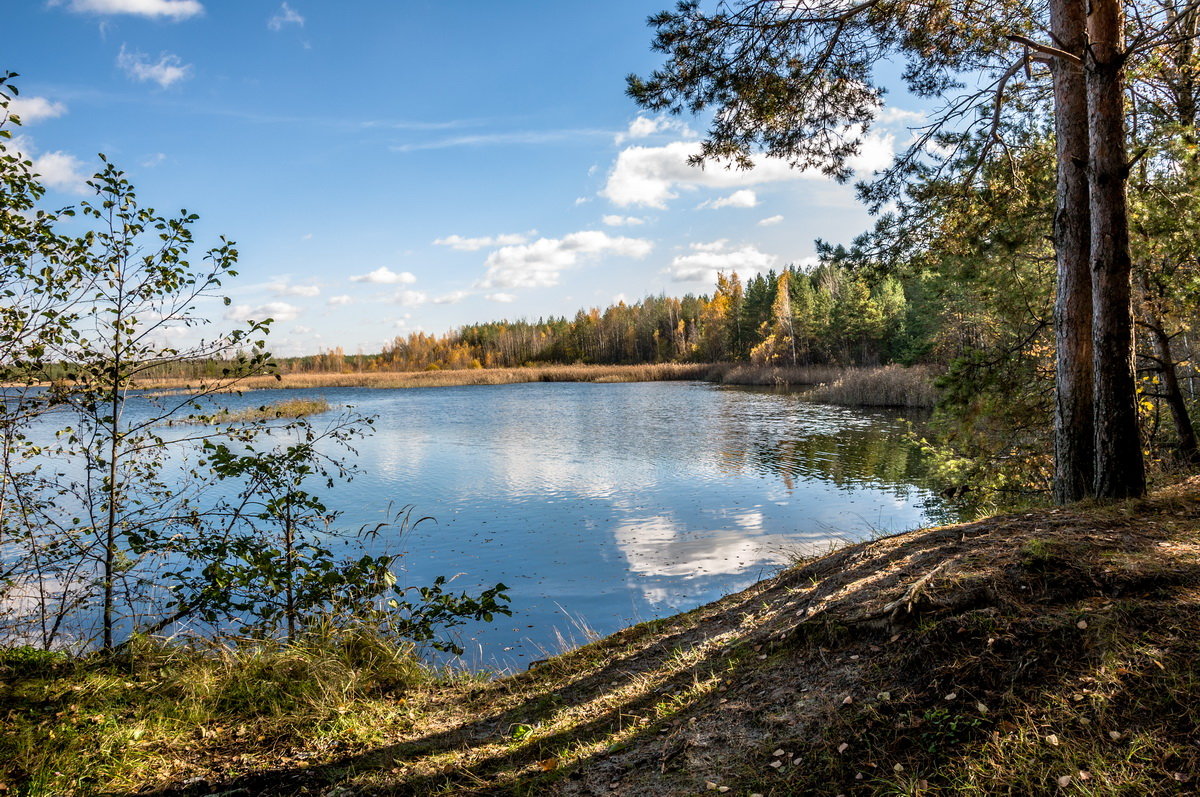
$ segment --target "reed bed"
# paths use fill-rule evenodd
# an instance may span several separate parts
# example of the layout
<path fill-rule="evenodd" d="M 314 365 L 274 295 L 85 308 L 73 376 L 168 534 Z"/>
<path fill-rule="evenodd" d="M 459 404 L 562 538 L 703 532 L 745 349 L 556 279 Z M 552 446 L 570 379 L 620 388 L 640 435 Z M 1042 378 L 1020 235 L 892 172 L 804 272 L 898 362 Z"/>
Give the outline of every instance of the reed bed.
<path fill-rule="evenodd" d="M 920 366 L 843 367 L 822 365 L 782 367 L 733 364 L 664 364 L 630 365 L 570 365 L 509 368 L 423 371 L 409 372 L 301 373 L 250 377 L 224 389 L 232 390 L 333 388 L 340 387 L 393 388 L 420 388 L 510 384 L 536 382 L 578 382 L 607 383 L 665 381 L 705 381 L 730 385 L 784 387 L 817 386 L 808 394 L 812 399 L 826 403 L 857 406 L 934 407 L 937 397 L 931 368 Z M 142 385 L 149 389 L 184 392 L 201 388 L 212 391 L 213 385 L 185 379 L 164 379 Z M 221 420 L 254 420 L 227 418 Z"/>
<path fill-rule="evenodd" d="M 519 368 L 450 370 L 407 372 L 317 373 L 283 374 L 278 378 L 270 375 L 258 376 L 240 380 L 232 389 L 244 390 L 281 388 L 296 389 L 339 387 L 399 388 L 493 385 L 535 382 L 629 382 L 705 380 L 715 366 L 707 364 L 646 364 L 625 366 L 578 365 Z M 199 388 L 200 381 L 183 379 L 163 379 L 143 384 L 147 388 L 161 390 L 182 390 Z"/>
<path fill-rule="evenodd" d="M 842 370 L 836 378 L 815 388 L 808 394 L 811 399 L 825 403 L 853 406 L 932 408 L 937 402 L 937 391 L 934 385 L 934 373 L 930 368 L 921 366 L 907 367 L 893 364 L 884 366 Z"/>
<path fill-rule="evenodd" d="M 710 380 L 731 385 L 758 386 L 800 386 L 817 385 L 834 381 L 847 371 L 846 368 L 825 365 L 785 366 L 728 365 L 716 367 L 710 371 Z"/>
<path fill-rule="evenodd" d="M 212 422 L 232 423 L 287 418 L 301 418 L 330 411 L 330 404 L 325 399 L 292 399 L 264 406 L 248 408 L 235 412 L 224 410 L 212 417 Z"/>

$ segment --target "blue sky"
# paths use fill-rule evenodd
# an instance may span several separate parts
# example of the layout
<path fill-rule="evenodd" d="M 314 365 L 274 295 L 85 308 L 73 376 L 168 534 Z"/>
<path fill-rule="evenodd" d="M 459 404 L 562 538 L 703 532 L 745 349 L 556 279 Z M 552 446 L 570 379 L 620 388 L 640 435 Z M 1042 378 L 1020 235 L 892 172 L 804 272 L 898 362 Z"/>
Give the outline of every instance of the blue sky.
<path fill-rule="evenodd" d="M 704 121 L 642 114 L 624 94 L 624 75 L 649 72 L 662 58 L 650 51 L 645 17 L 671 4 L 668 0 L 449 3 L 432 0 L 16 0 L 6 10 L 6 54 L 0 68 L 20 72 L 21 146 L 44 176 L 54 206 L 85 199 L 84 181 L 103 153 L 129 173 L 144 204 L 199 213 L 198 242 L 208 245 L 221 233 L 239 242 L 241 275 L 226 286 L 234 304 L 212 313 L 222 323 L 273 315 L 272 349 L 285 356 L 341 346 L 349 353 L 378 351 L 385 341 L 412 331 L 442 332 L 470 321 L 557 315 L 652 294 L 709 293 L 717 269 L 745 274 L 812 259 L 814 238 L 844 243 L 870 223 L 849 187 L 768 162 L 749 172 L 686 166 Z M 889 108 L 868 142 L 859 165 L 867 169 L 884 165 L 916 117 L 902 108 Z"/>

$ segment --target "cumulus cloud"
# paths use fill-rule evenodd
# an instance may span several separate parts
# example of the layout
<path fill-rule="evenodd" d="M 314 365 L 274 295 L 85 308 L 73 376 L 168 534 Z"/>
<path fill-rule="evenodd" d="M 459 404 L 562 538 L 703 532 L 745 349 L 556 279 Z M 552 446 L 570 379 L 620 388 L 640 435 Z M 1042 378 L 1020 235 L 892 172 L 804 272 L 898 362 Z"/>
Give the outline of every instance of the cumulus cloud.
<path fill-rule="evenodd" d="M 631 122 L 626 130 L 619 133 L 615 136 L 614 141 L 618 145 L 630 140 L 646 138 L 659 133 L 670 132 L 676 132 L 687 137 L 694 137 L 695 133 L 682 121 L 666 116 L 649 117 L 645 116 L 639 116 Z"/>
<path fill-rule="evenodd" d="M 184 63 L 176 54 L 162 53 L 156 62 L 151 62 L 144 53 L 128 50 L 122 45 L 117 58 L 117 65 L 129 77 L 138 82 L 154 82 L 164 89 L 191 76 L 193 71 L 193 66 Z"/>
<path fill-rule="evenodd" d="M 413 284 L 416 280 L 416 276 L 409 272 L 394 272 L 385 266 L 363 275 L 350 276 L 350 282 L 361 282 L 375 284 Z"/>
<path fill-rule="evenodd" d="M 785 218 L 781 215 L 775 215 L 761 219 L 758 223 L 759 226 L 772 226 L 781 223 Z"/>
<path fill-rule="evenodd" d="M 877 117 L 878 122 L 882 124 L 894 124 L 901 123 L 906 124 L 910 123 L 917 124 L 926 121 L 926 114 L 922 111 L 911 111 L 899 108 L 891 107 L 886 107 L 881 109 Z"/>
<path fill-rule="evenodd" d="M 41 183 L 50 188 L 74 194 L 87 194 L 90 190 L 87 184 L 86 164 L 71 154 L 60 151 L 38 153 L 32 139 L 27 136 L 17 136 L 10 140 L 9 150 L 18 157 L 32 162 L 32 172 L 38 175 Z"/>
<path fill-rule="evenodd" d="M 339 295 L 330 297 L 326 302 L 330 306 L 344 306 L 352 303 L 352 298 L 348 295 Z"/>
<path fill-rule="evenodd" d="M 758 202 L 757 195 L 753 190 L 747 189 L 741 189 L 727 196 L 703 202 L 697 207 L 701 208 L 718 209 L 726 207 L 751 208 L 757 206 Z"/>
<path fill-rule="evenodd" d="M 88 177 L 84 171 L 85 164 L 73 155 L 60 151 L 54 151 L 37 156 L 33 160 L 33 170 L 41 176 L 41 181 L 49 187 L 75 194 L 85 194 L 89 192 L 87 184 Z"/>
<path fill-rule="evenodd" d="M 284 1 L 277 12 L 268 20 L 267 25 L 270 30 L 279 31 L 288 25 L 293 24 L 300 26 L 305 25 L 305 18 L 292 8 Z"/>
<path fill-rule="evenodd" d="M 51 5 L 64 5 L 71 11 L 78 13 L 89 13 L 103 15 L 127 14 L 151 18 L 164 18 L 178 21 L 203 14 L 204 6 L 197 0 L 52 0 Z"/>
<path fill-rule="evenodd" d="M 431 300 L 433 304 L 455 304 L 470 296 L 470 293 L 465 291 L 455 291 L 436 297 Z"/>
<path fill-rule="evenodd" d="M 630 216 L 612 215 L 604 215 L 601 220 L 605 225 L 612 226 L 637 226 L 645 223 L 642 218 Z"/>
<path fill-rule="evenodd" d="M 602 231 L 581 231 L 569 234 L 560 239 L 541 238 L 528 244 L 502 247 L 491 253 L 485 262 L 487 272 L 478 287 L 492 288 L 543 287 L 557 285 L 560 271 L 575 265 L 582 259 L 608 255 L 637 258 L 644 258 L 651 250 L 654 244 L 643 239 L 610 236 Z"/>
<path fill-rule="evenodd" d="M 390 297 L 390 301 L 401 306 L 418 306 L 424 304 L 429 300 L 426 292 L 404 289 L 398 291 Z"/>
<path fill-rule="evenodd" d="M 485 298 L 491 301 L 501 303 L 510 303 L 516 300 L 517 297 L 514 294 L 499 292 L 487 294 L 486 293 Z"/>
<path fill-rule="evenodd" d="M 528 239 L 527 235 L 514 233 L 470 238 L 457 235 L 452 235 L 432 241 L 436 245 L 448 246 L 459 251 L 477 251 L 481 249 L 497 246 L 517 245 L 526 243 Z"/>
<path fill-rule="evenodd" d="M 56 118 L 64 115 L 67 111 L 66 105 L 60 102 L 52 101 L 42 97 L 13 97 L 9 102 L 8 109 L 9 113 L 17 115 L 21 120 L 22 124 L 29 125 L 47 119 Z"/>
<path fill-rule="evenodd" d="M 743 276 L 764 272 L 773 267 L 778 260 L 776 256 L 761 252 L 754 245 L 744 245 L 738 248 L 731 248 L 726 240 L 708 243 L 692 244 L 692 253 L 675 257 L 665 271 L 674 281 L 714 283 L 719 272 L 736 272 Z"/>
<path fill-rule="evenodd" d="M 240 304 L 229 307 L 223 317 L 227 320 L 241 322 L 271 318 L 277 321 L 288 321 L 297 318 L 300 314 L 300 308 L 285 302 L 270 302 L 256 307 Z"/>
<path fill-rule="evenodd" d="M 701 152 L 699 142 L 677 141 L 658 147 L 630 146 L 620 152 L 600 195 L 619 206 L 638 205 L 665 209 L 668 201 L 677 198 L 680 192 L 699 188 L 736 189 L 774 182 L 828 179 L 817 170 L 794 170 L 784 161 L 763 156 L 754 156 L 754 169 L 742 170 L 713 163 L 704 168 L 689 165 L 688 158 Z M 858 171 L 867 172 L 886 167 L 893 158 L 894 142 L 893 136 L 869 134 L 864 140 L 860 154 L 851 160 L 851 166 Z"/>
<path fill-rule="evenodd" d="M 292 285 L 289 279 L 284 278 L 268 283 L 268 287 L 276 296 L 317 297 L 320 293 L 320 288 L 315 285 Z"/>

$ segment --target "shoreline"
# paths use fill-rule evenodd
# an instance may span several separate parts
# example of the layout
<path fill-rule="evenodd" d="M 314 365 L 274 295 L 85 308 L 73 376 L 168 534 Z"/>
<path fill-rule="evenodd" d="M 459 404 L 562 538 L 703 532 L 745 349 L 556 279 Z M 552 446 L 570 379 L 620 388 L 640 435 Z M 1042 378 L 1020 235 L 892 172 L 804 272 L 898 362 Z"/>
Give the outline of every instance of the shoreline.
<path fill-rule="evenodd" d="M 1051 793 L 1071 786 L 1089 794 L 1177 793 L 1200 775 L 1194 728 L 1200 725 L 1200 683 L 1193 664 L 1200 651 L 1200 476 L 1139 500 L 1008 513 L 966 524 L 919 529 L 840 548 L 694 610 L 628 628 L 517 673 L 490 680 L 459 673 L 402 672 L 371 646 L 266 651 L 148 649 L 139 668 L 95 658 L 72 665 L 20 660 L 4 675 L 23 699 L 9 720 L 20 719 L 28 751 L 20 760 L 46 768 L 29 794 L 118 793 L 189 797 L 220 792 L 272 795 L 367 794 L 652 794 Z M 195 662 L 232 672 L 200 690 L 180 669 Z M 13 759 L 0 777 L 21 788 L 32 773 Z M 310 704 L 288 696 L 308 682 L 324 686 Z M 57 760 L 43 759 L 37 745 L 56 750 L 74 738 Z M 230 688 L 244 700 L 222 709 L 196 707 L 228 701 Z"/>
<path fill-rule="evenodd" d="M 341 387 L 391 389 L 498 385 L 538 382 L 617 383 L 664 381 L 702 381 L 716 384 L 786 388 L 813 387 L 811 398 L 827 403 L 856 406 L 929 408 L 936 404 L 935 371 L 923 366 L 761 366 L 721 363 L 713 364 L 586 365 L 557 365 L 516 368 L 445 370 L 408 372 L 292 373 L 249 377 L 223 388 L 218 382 L 185 378 L 146 379 L 139 382 L 139 389 L 185 393 L 195 390 L 226 392 L 271 389 L 311 389 Z"/>

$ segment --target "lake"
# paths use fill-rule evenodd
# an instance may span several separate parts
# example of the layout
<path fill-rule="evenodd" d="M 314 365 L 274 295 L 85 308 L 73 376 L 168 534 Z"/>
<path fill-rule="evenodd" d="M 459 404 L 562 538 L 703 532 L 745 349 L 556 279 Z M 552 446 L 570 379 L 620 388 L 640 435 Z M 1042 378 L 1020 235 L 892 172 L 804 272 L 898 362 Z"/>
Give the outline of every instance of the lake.
<path fill-rule="evenodd" d="M 399 579 L 406 586 L 424 586 L 440 575 L 454 576 L 453 590 L 476 593 L 499 582 L 508 584 L 513 617 L 456 628 L 466 667 L 510 670 L 632 624 L 695 607 L 769 576 L 793 558 L 868 536 L 954 520 L 954 511 L 926 483 L 923 457 L 902 414 L 815 404 L 797 393 L 692 382 L 527 384 L 400 389 L 343 388 L 257 391 L 215 398 L 232 411 L 297 398 L 318 398 L 376 419 L 372 436 L 356 442 L 358 476 L 330 491 L 314 486 L 346 530 L 385 522 L 402 506 L 413 506 L 412 518 L 431 517 L 409 529 L 385 528 L 373 543 L 379 553 L 404 553 Z M 131 421 L 146 417 L 148 399 L 132 395 L 124 410 Z M 57 412 L 36 424 L 46 437 L 71 420 Z M 164 429 L 167 436 L 190 436 L 195 426 Z M 69 479 L 77 466 L 57 462 Z M 312 419 L 318 427 L 333 414 Z"/>
<path fill-rule="evenodd" d="M 459 575 L 453 586 L 471 591 L 501 581 L 509 586 L 514 617 L 458 629 L 468 666 L 521 668 L 568 645 L 639 622 L 701 605 L 773 573 L 792 556 L 869 536 L 953 519 L 952 512 L 924 482 L 921 452 L 907 437 L 908 423 L 898 414 L 813 404 L 799 394 L 694 383 L 547 383 L 395 390 L 347 388 L 259 391 L 221 399 L 233 409 L 301 397 L 318 397 L 377 417 L 374 436 L 357 444 L 360 475 L 326 497 L 346 527 L 385 520 L 390 508 L 412 503 L 415 515 L 433 517 L 387 545 L 405 552 L 401 580 L 412 585 L 428 584 L 436 575 Z"/>

